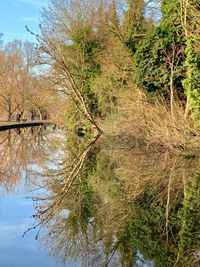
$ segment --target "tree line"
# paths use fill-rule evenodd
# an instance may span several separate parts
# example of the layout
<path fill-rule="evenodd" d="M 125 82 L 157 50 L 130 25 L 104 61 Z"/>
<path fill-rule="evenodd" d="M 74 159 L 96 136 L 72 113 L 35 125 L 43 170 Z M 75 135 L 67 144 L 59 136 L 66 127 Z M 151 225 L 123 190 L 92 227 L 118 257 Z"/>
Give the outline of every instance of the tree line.
<path fill-rule="evenodd" d="M 52 113 L 56 113 L 58 101 L 61 108 L 62 120 L 74 129 L 78 123 L 86 129 L 97 132 L 105 131 L 109 121 L 127 121 L 130 126 L 133 120 L 142 128 L 142 122 L 150 123 L 148 128 L 152 128 L 152 124 L 156 125 L 155 116 L 148 117 L 157 110 L 158 117 L 157 121 L 164 117 L 169 125 L 168 129 L 172 129 L 171 137 L 180 134 L 174 130 L 188 128 L 187 134 L 192 130 L 193 136 L 199 123 L 200 86 L 199 82 L 200 72 L 200 39 L 199 20 L 200 8 L 198 0 L 177 0 L 173 1 L 165 0 L 108 0 L 87 0 L 83 1 L 75 0 L 50 0 L 47 9 L 43 8 L 39 34 L 33 32 L 27 28 L 30 34 L 34 35 L 37 41 L 34 52 L 35 56 L 34 65 L 30 67 L 30 60 L 22 55 L 22 50 L 26 51 L 26 45 L 13 44 L 12 52 L 16 50 L 17 54 L 9 54 L 9 44 L 1 53 L 1 80 L 2 100 L 9 119 L 14 110 L 36 107 L 40 112 L 49 100 Z M 140 105 L 136 110 L 132 109 L 140 101 Z M 37 75 L 31 73 L 35 67 Z M 141 117 L 138 121 L 134 116 Z M 160 109 L 158 104 L 162 106 L 162 113 Z"/>
<path fill-rule="evenodd" d="M 121 115 L 117 112 L 127 106 L 127 102 L 131 105 L 130 99 L 144 101 L 153 104 L 160 103 L 165 106 L 170 118 L 172 126 L 178 128 L 177 107 L 181 114 L 181 120 L 194 123 L 198 127 L 199 107 L 200 40 L 199 22 L 200 7 L 198 1 L 176 0 L 172 2 L 168 0 L 159 1 L 155 0 L 142 0 L 138 1 L 134 0 L 105 1 L 101 0 L 85 1 L 75 0 L 71 1 L 59 0 L 51 0 L 48 8 L 44 9 L 42 15 L 42 22 L 40 26 L 40 35 L 27 30 L 37 38 L 37 52 L 39 56 L 38 64 L 48 66 L 48 74 L 54 89 L 66 98 L 66 120 L 74 126 L 74 122 L 80 121 L 84 124 L 90 123 L 96 131 L 104 130 L 104 121 L 114 114 Z"/>
<path fill-rule="evenodd" d="M 49 93 L 46 92 L 48 87 L 46 78 L 40 76 L 35 68 L 35 64 L 36 58 L 35 48 L 32 43 L 27 41 L 23 42 L 19 40 L 15 40 L 8 43 L 0 49 L 0 91 L 1 119 L 10 121 L 16 119 L 16 114 L 25 114 L 30 116 L 34 115 L 38 117 L 38 119 L 42 119 L 45 112 L 48 112 L 48 105 L 50 104 L 50 100 Z"/>

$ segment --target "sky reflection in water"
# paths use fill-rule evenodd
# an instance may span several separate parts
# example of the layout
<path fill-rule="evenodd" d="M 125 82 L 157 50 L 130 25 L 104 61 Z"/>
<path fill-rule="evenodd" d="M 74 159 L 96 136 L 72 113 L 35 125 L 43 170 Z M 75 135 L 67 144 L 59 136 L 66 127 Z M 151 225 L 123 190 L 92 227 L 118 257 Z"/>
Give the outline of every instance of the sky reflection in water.
<path fill-rule="evenodd" d="M 200 157 L 178 154 L 173 151 L 127 138 L 107 136 L 94 140 L 89 144 L 82 143 L 78 137 L 63 139 L 63 134 L 47 130 L 40 129 L 40 131 L 21 131 L 20 135 L 13 134 L 8 139 L 4 135 L 6 146 L 2 147 L 0 141 L 0 158 L 2 162 L 0 172 L 1 193 L 0 218 L 0 266 L 4 267 L 25 266 L 57 267 L 61 266 L 55 260 L 65 262 L 68 267 L 75 266 L 74 259 L 81 263 L 85 267 L 123 267 L 127 266 L 148 267 L 174 267 L 199 267 L 200 261 L 199 251 L 200 245 L 200 166 Z M 33 223 L 41 228 L 38 241 L 34 240 L 36 233 L 31 229 L 22 240 L 23 232 L 32 227 Z M 40 190 L 32 192 L 35 210 L 30 199 L 25 199 L 26 191 L 37 188 Z M 26 172 L 27 166 L 35 171 L 40 170 L 41 174 Z M 34 221 L 29 217 L 35 213 Z"/>
<path fill-rule="evenodd" d="M 11 192 L 6 192 L 6 189 L 1 184 L 0 189 L 0 256 L 0 266 L 5 267 L 40 267 L 58 267 L 63 265 L 56 263 L 55 260 L 48 256 L 44 249 L 40 246 L 39 242 L 35 240 L 36 231 L 32 230 L 27 233 L 23 239 L 22 237 L 23 233 L 30 227 L 32 226 L 34 221 L 31 217 L 34 213 L 34 209 L 32 200 L 25 197 L 28 195 L 25 183 L 24 175 L 21 174 L 21 176 L 14 189 L 11 190 Z M 73 264 L 69 264 L 66 266 L 76 266 Z"/>
<path fill-rule="evenodd" d="M 27 219 L 34 213 L 33 205 L 30 200 L 26 200 L 22 194 L 15 196 L 7 196 L 1 201 L 0 220 L 0 265 L 6 267 L 17 267 L 15 266 L 25 267 L 29 266 L 32 267 L 45 266 L 51 267 L 62 266 L 57 264 L 45 254 L 43 250 L 39 248 L 39 244 L 34 240 L 35 232 L 33 231 L 29 232 L 23 239 L 22 236 L 23 232 L 31 225 L 31 219 Z"/>

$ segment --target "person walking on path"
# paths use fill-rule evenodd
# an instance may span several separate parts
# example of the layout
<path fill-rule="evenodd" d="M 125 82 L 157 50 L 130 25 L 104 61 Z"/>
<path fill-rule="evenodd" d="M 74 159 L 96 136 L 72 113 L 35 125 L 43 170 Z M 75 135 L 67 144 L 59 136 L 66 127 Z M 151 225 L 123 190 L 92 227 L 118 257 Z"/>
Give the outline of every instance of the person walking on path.
<path fill-rule="evenodd" d="M 21 118 L 21 114 L 19 113 L 17 113 L 16 116 L 16 122 L 20 122 Z"/>
<path fill-rule="evenodd" d="M 22 120 L 24 122 L 28 121 L 27 120 L 27 116 L 24 114 L 23 113 Z"/>
<path fill-rule="evenodd" d="M 35 118 L 35 114 L 33 113 L 31 113 L 31 120 L 33 121 Z"/>

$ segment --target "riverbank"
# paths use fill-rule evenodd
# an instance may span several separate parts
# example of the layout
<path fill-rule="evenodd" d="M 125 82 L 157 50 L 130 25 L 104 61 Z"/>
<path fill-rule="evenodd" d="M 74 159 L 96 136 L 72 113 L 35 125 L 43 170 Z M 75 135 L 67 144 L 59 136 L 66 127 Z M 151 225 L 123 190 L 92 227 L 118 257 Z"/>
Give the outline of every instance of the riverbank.
<path fill-rule="evenodd" d="M 7 122 L 9 121 L 0 122 L 0 131 L 2 131 L 15 128 L 21 128 L 34 126 L 45 125 L 51 124 L 51 121 L 43 120 L 38 120 L 36 121 L 37 120 L 33 121 L 19 122 Z"/>
<path fill-rule="evenodd" d="M 130 91 L 118 100 L 118 106 L 114 112 L 104 121 L 101 122 L 101 127 L 104 133 L 109 135 L 128 136 L 139 140 L 143 140 L 147 143 L 154 144 L 181 152 L 191 150 L 199 150 L 200 146 L 200 131 L 192 117 L 192 116 L 185 118 L 184 109 L 178 102 L 173 102 L 173 113 L 167 104 L 163 102 L 155 101 L 154 102 L 147 99 L 147 97 L 138 90 L 138 92 L 134 92 L 130 98 Z"/>

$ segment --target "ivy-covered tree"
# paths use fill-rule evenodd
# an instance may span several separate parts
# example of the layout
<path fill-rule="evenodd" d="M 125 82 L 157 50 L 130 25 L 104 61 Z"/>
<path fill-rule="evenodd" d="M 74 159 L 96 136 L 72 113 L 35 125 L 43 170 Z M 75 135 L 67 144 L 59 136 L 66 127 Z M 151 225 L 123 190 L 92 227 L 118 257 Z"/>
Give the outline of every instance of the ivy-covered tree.
<path fill-rule="evenodd" d="M 134 53 L 136 50 L 137 44 L 146 31 L 145 9 L 145 1 L 143 0 L 136 1 L 134 0 L 127 0 L 127 10 L 125 14 L 124 25 L 123 24 L 125 35 L 125 43 Z"/>
<path fill-rule="evenodd" d="M 177 14 L 180 8 L 180 4 L 179 0 L 172 1 L 164 0 L 162 3 L 162 18 L 159 26 L 152 28 L 144 39 L 140 44 L 135 55 L 136 71 L 136 81 L 138 85 L 146 91 L 155 95 L 164 95 L 166 99 L 171 100 L 178 96 L 183 98 L 183 89 L 181 81 L 185 74 L 185 68 L 184 64 L 185 54 L 185 40 L 184 33 L 180 18 Z"/>
<path fill-rule="evenodd" d="M 200 77 L 200 29 L 199 31 L 200 23 L 199 19 L 200 13 L 200 6 L 199 1 L 193 0 L 191 1 L 181 0 L 181 19 L 184 30 L 186 41 L 186 69 L 187 67 L 186 77 L 183 83 L 184 88 L 187 98 L 187 102 L 186 106 L 185 117 L 192 111 L 193 115 L 197 122 L 200 114 L 200 81 L 199 83 Z"/>
<path fill-rule="evenodd" d="M 43 10 L 43 18 L 41 26 L 41 34 L 36 36 L 38 43 L 38 49 L 40 56 L 40 63 L 49 65 L 50 72 L 49 76 L 55 85 L 55 89 L 67 96 L 68 102 L 73 103 L 73 111 L 71 112 L 73 117 L 79 117 L 79 121 L 90 122 L 95 132 L 101 132 L 96 122 L 95 116 L 99 114 L 97 100 L 95 94 L 90 87 L 93 80 L 100 72 L 100 67 L 97 55 L 105 45 L 106 35 L 105 25 L 107 21 L 106 15 L 108 10 L 107 5 L 100 1 L 84 1 L 74 0 L 69 2 L 65 0 L 57 1 L 51 0 L 48 8 Z M 80 115 L 74 116 L 75 113 Z"/>
<path fill-rule="evenodd" d="M 200 61 L 200 56 L 195 52 L 194 47 L 194 41 L 191 37 L 187 39 L 186 58 L 186 66 L 187 70 L 186 74 L 186 78 L 183 82 L 184 89 L 187 97 L 187 102 L 185 114 L 186 118 L 191 110 L 192 110 L 193 115 L 194 119 L 198 122 L 199 117 L 200 113 Z"/>

